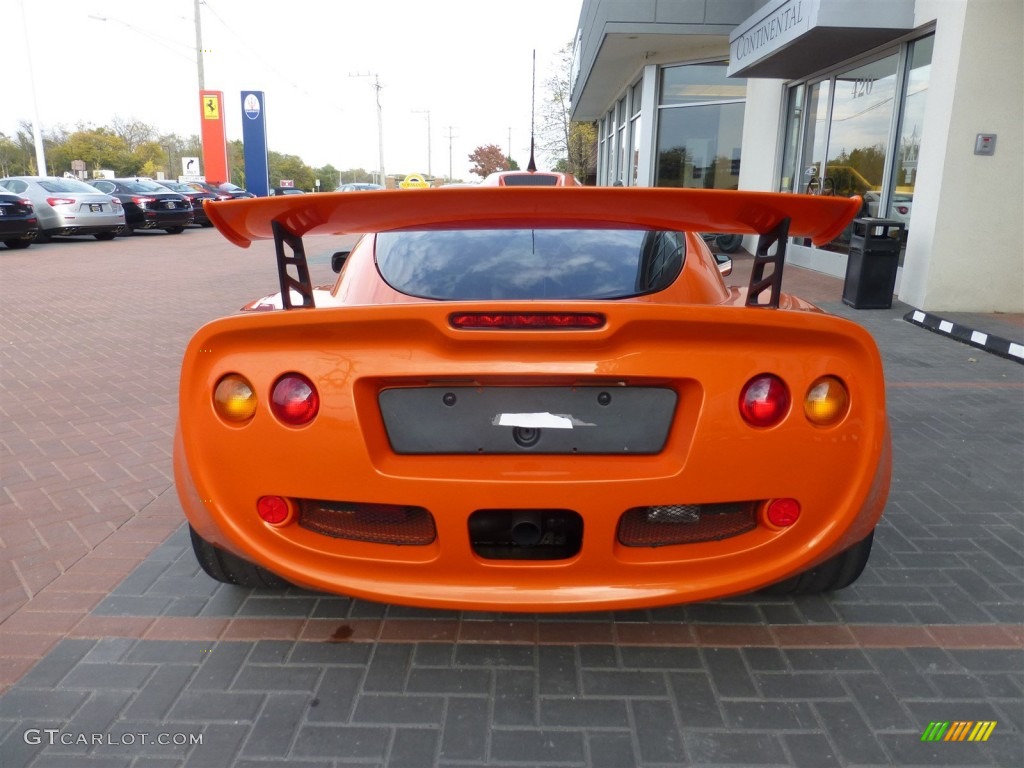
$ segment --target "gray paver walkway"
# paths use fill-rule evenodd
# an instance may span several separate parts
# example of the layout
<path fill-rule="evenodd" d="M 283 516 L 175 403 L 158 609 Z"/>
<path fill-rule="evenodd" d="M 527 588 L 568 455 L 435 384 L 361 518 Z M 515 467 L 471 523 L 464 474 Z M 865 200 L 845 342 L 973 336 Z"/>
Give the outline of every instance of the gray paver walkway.
<path fill-rule="evenodd" d="M 213 584 L 194 565 L 170 480 L 169 453 L 179 352 L 197 324 L 274 287 L 269 256 L 234 249 L 209 230 L 107 243 L 65 242 L 0 254 L 5 305 L 2 358 L 3 540 L 6 619 L 0 627 L 0 765 L 13 766 L 412 766 L 941 765 L 1016 766 L 1024 762 L 1024 486 L 1024 367 L 922 330 L 902 320 L 909 307 L 857 312 L 839 302 L 839 282 L 789 267 L 786 286 L 868 327 L 884 352 L 894 443 L 894 484 L 869 567 L 856 586 L 830 596 L 796 599 L 759 596 L 653 610 L 554 616 L 425 611 L 292 590 L 278 594 Z M 920 741 L 932 721 L 994 721 L 997 727 L 984 743 Z M 314 241 L 314 279 L 328 280 L 330 244 Z"/>

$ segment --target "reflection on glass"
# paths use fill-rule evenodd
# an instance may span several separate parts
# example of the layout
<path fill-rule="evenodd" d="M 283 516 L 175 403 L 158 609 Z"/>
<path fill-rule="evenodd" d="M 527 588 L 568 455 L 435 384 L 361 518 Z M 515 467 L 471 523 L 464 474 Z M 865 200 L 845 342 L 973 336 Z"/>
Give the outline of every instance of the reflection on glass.
<path fill-rule="evenodd" d="M 909 229 L 916 178 L 918 156 L 929 80 L 934 38 L 930 36 L 912 43 L 905 100 L 902 105 L 901 126 L 888 208 L 884 216 L 903 223 Z"/>
<path fill-rule="evenodd" d="M 665 110 L 660 111 L 657 143 L 658 161 L 656 185 L 660 187 L 679 187 L 713 189 L 737 189 L 740 165 L 740 152 L 744 114 L 744 103 L 726 103 Z"/>
<path fill-rule="evenodd" d="M 830 81 L 821 81 L 810 86 L 808 93 L 807 120 L 804 134 L 803 147 L 801 155 L 804 160 L 799 183 L 799 192 L 819 195 L 822 191 L 824 172 L 823 166 L 828 129 L 828 111 L 831 86 Z"/>
<path fill-rule="evenodd" d="M 796 192 L 797 183 L 795 178 L 797 154 L 799 144 L 801 120 L 803 116 L 805 84 L 800 84 L 789 89 L 788 98 L 786 125 L 786 134 L 780 181 L 780 192 Z"/>
<path fill-rule="evenodd" d="M 878 198 L 882 185 L 897 85 L 896 78 L 898 55 L 894 54 L 837 75 L 828 143 L 827 163 L 820 193 L 846 197 L 861 196 L 865 201 L 860 216 L 876 215 Z M 848 249 L 851 227 L 826 247 L 843 253 Z M 870 210 L 872 197 L 875 201 L 875 211 Z"/>
<path fill-rule="evenodd" d="M 662 68 L 661 73 L 660 106 L 667 106 L 734 99 L 744 99 L 746 94 L 746 79 L 726 77 L 727 64 L 723 62 L 703 65 L 685 65 Z"/>
<path fill-rule="evenodd" d="M 630 186 L 637 186 L 641 134 L 642 118 L 638 116 L 632 121 L 633 142 L 632 157 L 630 179 Z"/>
<path fill-rule="evenodd" d="M 387 232 L 376 235 L 376 262 L 381 275 L 388 284 L 404 294 L 438 300 L 543 299 L 565 300 L 619 298 L 663 290 L 677 278 L 685 257 L 685 238 L 680 232 L 602 229 L 598 230 L 454 230 Z"/>

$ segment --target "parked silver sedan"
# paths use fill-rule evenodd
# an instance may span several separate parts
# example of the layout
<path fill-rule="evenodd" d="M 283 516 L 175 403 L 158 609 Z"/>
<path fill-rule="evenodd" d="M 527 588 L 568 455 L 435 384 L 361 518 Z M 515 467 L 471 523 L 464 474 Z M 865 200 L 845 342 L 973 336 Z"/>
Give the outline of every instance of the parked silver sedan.
<path fill-rule="evenodd" d="M 71 178 L 36 176 L 15 176 L 0 179 L 0 187 L 29 199 L 34 205 L 39 224 L 39 232 L 35 242 L 43 242 L 53 236 L 82 235 L 92 235 L 99 240 L 111 240 L 125 228 L 125 213 L 120 201 L 79 180 Z"/>

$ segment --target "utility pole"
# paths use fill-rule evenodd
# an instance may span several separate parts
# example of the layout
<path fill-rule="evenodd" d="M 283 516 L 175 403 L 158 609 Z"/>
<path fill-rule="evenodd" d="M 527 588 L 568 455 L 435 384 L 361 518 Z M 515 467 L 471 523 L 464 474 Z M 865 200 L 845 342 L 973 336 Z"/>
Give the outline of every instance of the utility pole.
<path fill-rule="evenodd" d="M 367 72 L 363 73 L 350 73 L 349 77 L 374 77 L 374 82 L 370 85 L 376 90 L 377 117 L 378 129 L 378 146 L 379 174 L 378 183 L 386 187 L 384 172 L 383 147 L 382 113 L 381 96 L 381 91 L 383 87 L 379 80 L 379 76 L 374 73 Z"/>
<path fill-rule="evenodd" d="M 431 145 L 431 111 L 429 110 L 414 110 L 411 112 L 418 114 L 426 114 L 427 124 L 427 177 L 432 179 L 431 160 L 432 156 Z"/>
<path fill-rule="evenodd" d="M 449 141 L 449 171 L 448 178 L 449 182 L 453 181 L 452 168 L 452 140 L 457 136 L 453 132 L 454 126 L 448 125 L 448 133 L 447 137 Z"/>
<path fill-rule="evenodd" d="M 38 101 L 32 61 L 32 47 L 29 40 L 27 20 L 23 0 L 21 6 L 23 26 L 27 53 L 29 80 L 32 92 L 33 102 L 33 137 L 38 175 L 43 176 L 48 175 L 38 107 Z"/>
<path fill-rule="evenodd" d="M 199 91 L 205 90 L 204 62 L 202 40 L 200 5 L 201 0 L 194 0 L 194 18 L 196 41 L 197 68 Z"/>

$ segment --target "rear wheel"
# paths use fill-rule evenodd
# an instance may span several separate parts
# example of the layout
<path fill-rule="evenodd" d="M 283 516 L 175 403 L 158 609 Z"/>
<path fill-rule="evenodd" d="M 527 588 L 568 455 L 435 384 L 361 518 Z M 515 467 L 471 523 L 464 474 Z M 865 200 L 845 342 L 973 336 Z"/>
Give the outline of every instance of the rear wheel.
<path fill-rule="evenodd" d="M 17 239 L 19 240 L 12 239 L 3 241 L 5 246 L 10 249 L 21 249 L 29 247 L 32 243 L 32 240 Z"/>
<path fill-rule="evenodd" d="M 113 240 L 117 233 L 115 232 L 102 232 L 94 234 L 95 239 L 102 241 L 106 241 Z"/>
<path fill-rule="evenodd" d="M 874 530 L 868 536 L 853 546 L 815 567 L 788 579 L 763 589 L 763 593 L 778 595 L 802 595 L 833 591 L 849 586 L 856 581 L 861 574 L 868 561 L 871 549 Z"/>
<path fill-rule="evenodd" d="M 189 525 L 191 541 L 194 553 L 203 571 L 212 578 L 220 582 L 246 587 L 281 589 L 291 586 L 289 583 L 267 570 L 215 546 L 199 536 L 193 528 Z"/>

